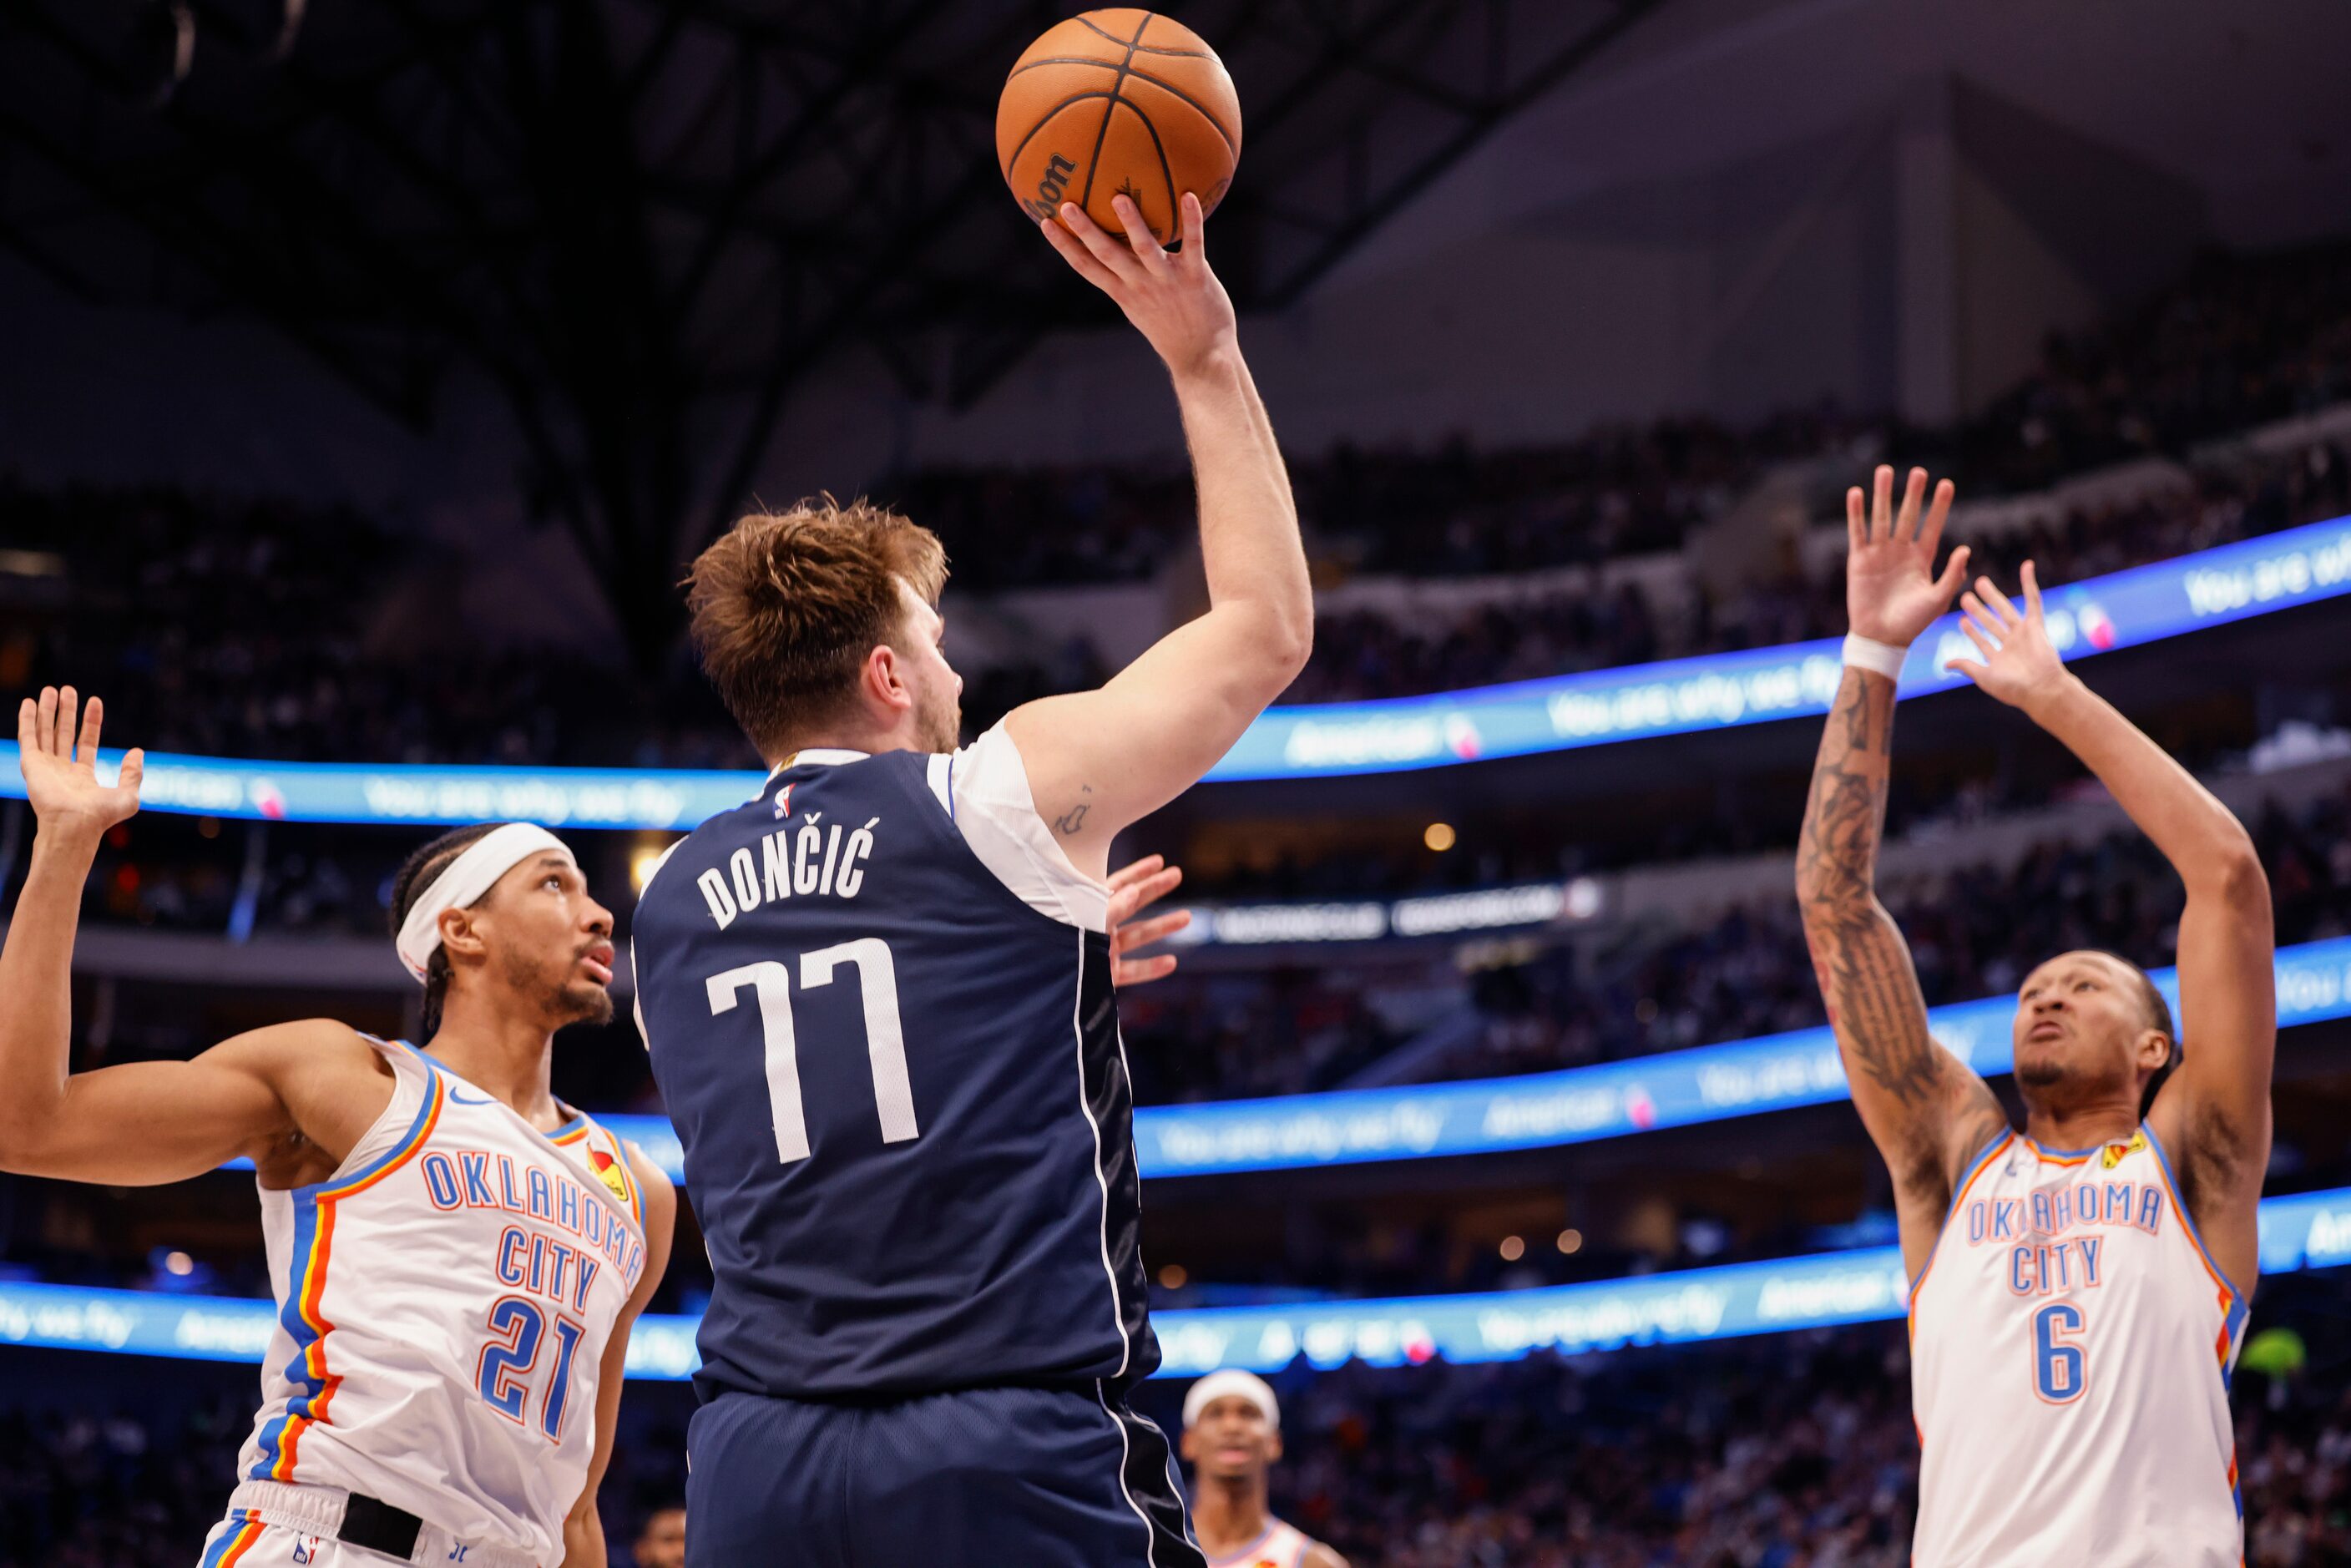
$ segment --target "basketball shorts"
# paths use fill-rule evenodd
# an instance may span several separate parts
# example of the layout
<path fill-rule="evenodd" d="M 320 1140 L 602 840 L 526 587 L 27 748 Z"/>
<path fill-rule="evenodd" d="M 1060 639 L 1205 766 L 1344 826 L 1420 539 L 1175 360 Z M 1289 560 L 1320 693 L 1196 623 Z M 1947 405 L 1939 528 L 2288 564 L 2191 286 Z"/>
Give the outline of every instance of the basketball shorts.
<path fill-rule="evenodd" d="M 404 1553 L 394 1553 L 337 1539 L 345 1519 L 345 1493 L 331 1489 L 268 1482 L 245 1482 L 237 1488 L 225 1518 L 208 1533 L 197 1568 L 383 1568 L 398 1563 L 465 1564 L 465 1568 L 533 1568 L 532 1553 L 510 1546 L 462 1542 L 439 1529 L 409 1519 L 414 1542 Z"/>
<path fill-rule="evenodd" d="M 1081 1389 L 1006 1388 L 957 1391 L 891 1402 L 816 1403 L 726 1392 L 696 1411 L 688 1430 L 687 1568 L 741 1568 L 747 1563 L 790 1562 L 797 1568 L 1207 1568 L 1191 1534 L 1168 1441 L 1154 1424 L 1131 1411 L 1118 1385 L 1088 1385 Z"/>

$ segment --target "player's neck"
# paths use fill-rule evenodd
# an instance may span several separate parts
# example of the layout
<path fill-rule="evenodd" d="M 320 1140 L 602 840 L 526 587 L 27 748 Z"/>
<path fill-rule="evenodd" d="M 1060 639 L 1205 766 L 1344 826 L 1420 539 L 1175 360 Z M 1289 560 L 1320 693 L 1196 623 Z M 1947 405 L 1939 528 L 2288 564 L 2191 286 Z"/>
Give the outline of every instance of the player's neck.
<path fill-rule="evenodd" d="M 501 1011 L 490 1002 L 452 993 L 447 999 L 440 1027 L 425 1047 L 435 1060 L 472 1084 L 502 1100 L 543 1131 L 559 1124 L 563 1118 L 551 1092 L 551 1036 L 539 1019 Z"/>
<path fill-rule="evenodd" d="M 2127 1142 L 2137 1131 L 2140 1120 L 2135 1104 L 2112 1103 L 2060 1108 L 2027 1106 L 2026 1136 L 2042 1148 L 2061 1152 L 2093 1148 L 2105 1144 Z"/>
<path fill-rule="evenodd" d="M 876 730 L 858 726 L 837 726 L 794 737 L 780 753 L 766 758 L 771 772 L 788 764 L 793 757 L 804 752 L 831 750 L 850 751 L 871 756 L 899 750 L 919 749 L 911 729 L 903 727 L 888 730 Z"/>
<path fill-rule="evenodd" d="M 1194 1526 L 1204 1548 L 1220 1556 L 1249 1544 L 1264 1532 L 1270 1521 L 1267 1485 L 1264 1477 L 1221 1478 L 1199 1476 L 1194 1507 Z"/>

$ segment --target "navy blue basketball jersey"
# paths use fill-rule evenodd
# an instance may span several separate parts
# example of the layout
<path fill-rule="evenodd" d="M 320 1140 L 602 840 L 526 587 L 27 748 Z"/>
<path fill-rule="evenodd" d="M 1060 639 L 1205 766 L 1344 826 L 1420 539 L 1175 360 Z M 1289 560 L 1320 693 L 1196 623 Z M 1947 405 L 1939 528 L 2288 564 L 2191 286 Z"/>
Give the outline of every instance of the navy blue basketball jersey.
<path fill-rule="evenodd" d="M 657 1082 L 684 1145 L 686 1185 L 716 1279 L 700 1333 L 700 1389 L 810 1398 L 1140 1377 L 1158 1364 L 1147 1316 L 1129 1082 L 1117 1031 L 1101 887 L 1077 875 L 1034 813 L 1017 751 L 1000 727 L 959 754 L 808 752 L 786 762 L 752 802 L 706 821 L 669 853 L 641 895 L 632 936 L 639 1014 Z"/>

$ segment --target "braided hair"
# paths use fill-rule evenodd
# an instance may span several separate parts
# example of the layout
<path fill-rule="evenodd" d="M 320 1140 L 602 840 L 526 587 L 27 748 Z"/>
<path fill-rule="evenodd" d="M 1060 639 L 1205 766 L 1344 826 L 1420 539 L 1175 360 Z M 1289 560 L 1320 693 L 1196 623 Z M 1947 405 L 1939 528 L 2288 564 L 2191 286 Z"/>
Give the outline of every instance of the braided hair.
<path fill-rule="evenodd" d="M 419 897 L 465 849 L 503 824 L 491 822 L 465 826 L 434 839 L 409 856 L 395 874 L 392 893 L 391 927 L 396 937 Z M 421 1039 L 427 1041 L 437 1032 L 451 972 L 445 950 L 436 947 L 428 962 L 420 1032 Z"/>

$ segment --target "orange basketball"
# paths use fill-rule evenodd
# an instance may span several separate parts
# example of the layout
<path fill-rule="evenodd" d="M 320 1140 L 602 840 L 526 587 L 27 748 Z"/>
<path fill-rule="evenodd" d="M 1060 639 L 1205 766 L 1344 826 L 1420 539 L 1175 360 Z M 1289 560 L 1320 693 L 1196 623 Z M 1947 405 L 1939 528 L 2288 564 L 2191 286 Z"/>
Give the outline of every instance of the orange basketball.
<path fill-rule="evenodd" d="M 1053 217 L 1063 201 L 1078 203 L 1096 223 L 1113 235 L 1124 232 L 1110 204 L 1121 193 L 1133 199 L 1163 245 L 1177 237 L 1179 193 L 1195 192 L 1206 212 L 1213 210 L 1229 185 L 1242 139 L 1239 108 L 1234 84 L 1216 53 L 1190 29 L 1155 12 L 1119 8 L 1088 12 L 1061 23 L 1041 36 L 1015 63 L 999 101 L 996 130 L 999 165 L 1016 198 L 1037 218 Z"/>

